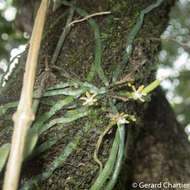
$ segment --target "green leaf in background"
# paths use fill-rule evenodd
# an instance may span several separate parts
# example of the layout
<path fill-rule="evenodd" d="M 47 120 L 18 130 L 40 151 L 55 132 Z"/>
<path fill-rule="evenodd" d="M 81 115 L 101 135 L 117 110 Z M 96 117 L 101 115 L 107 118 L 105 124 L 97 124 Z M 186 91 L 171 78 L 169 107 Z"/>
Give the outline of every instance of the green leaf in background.
<path fill-rule="evenodd" d="M 66 98 L 61 100 L 57 101 L 57 103 L 52 107 L 51 108 L 48 112 L 46 112 L 35 122 L 33 127 L 37 129 L 41 129 L 40 128 L 46 120 L 47 120 L 54 115 L 57 111 L 61 110 L 64 106 L 69 104 L 73 101 L 73 97 L 70 96 Z"/>
<path fill-rule="evenodd" d="M 10 107 L 11 108 L 18 106 L 16 105 L 18 105 L 18 101 L 14 102 L 11 102 L 0 106 L 0 116 L 4 115 Z"/>
<path fill-rule="evenodd" d="M 142 93 L 146 93 L 147 94 L 153 90 L 157 87 L 159 86 L 162 81 L 162 79 L 158 79 L 156 80 L 151 83 L 146 87 L 142 90 Z"/>
<path fill-rule="evenodd" d="M 78 131 L 76 135 L 73 138 L 66 146 L 63 152 L 57 157 L 54 160 L 51 167 L 46 171 L 45 171 L 38 175 L 32 178 L 27 181 L 26 182 L 21 188 L 21 190 L 30 190 L 34 189 L 35 182 L 36 183 L 43 181 L 50 177 L 57 168 L 63 166 L 64 162 L 77 146 L 81 138 L 84 133 L 88 132 L 88 129 L 89 131 L 91 127 L 89 128 L 85 126 L 86 127 L 84 127 Z M 44 148 L 44 145 L 43 147 L 40 148 Z M 40 151 L 41 153 L 41 150 L 37 150 Z"/>
<path fill-rule="evenodd" d="M 40 134 L 47 130 L 56 124 L 66 124 L 76 120 L 83 117 L 88 115 L 88 111 L 83 111 L 85 112 L 77 113 L 74 115 L 70 115 L 70 117 L 64 117 L 53 119 L 48 123 L 40 127 L 39 131 L 37 132 Z"/>
<path fill-rule="evenodd" d="M 24 152 L 24 160 L 31 154 L 37 142 L 38 138 L 39 134 L 38 136 L 38 131 L 34 128 L 30 128 L 28 131 L 28 132 L 25 145 Z"/>
<path fill-rule="evenodd" d="M 97 71 L 99 78 L 101 79 L 105 86 L 108 86 L 109 84 L 109 82 L 106 76 L 105 75 L 103 70 L 101 66 L 102 48 L 102 46 L 100 34 L 99 28 L 94 19 L 90 18 L 91 19 L 88 19 L 89 24 L 91 25 L 94 31 L 94 38 L 96 42 L 95 55 L 95 64 L 93 64 L 90 70 L 90 72 L 87 78 L 87 81 L 90 82 L 92 81 L 95 73 Z M 80 8 L 76 7 L 72 4 L 66 1 L 61 1 L 64 5 L 74 7 L 77 13 L 84 17 L 89 15 L 88 14 L 85 10 L 84 10 Z M 57 4 L 58 2 L 58 0 L 57 0 Z"/>
<path fill-rule="evenodd" d="M 74 90 L 71 88 L 67 88 L 65 89 L 60 89 L 51 91 L 47 91 L 44 95 L 44 97 L 50 96 L 61 95 L 66 95 L 78 97 L 86 90 L 84 89 L 78 89 Z"/>
<path fill-rule="evenodd" d="M 1 172 L 7 160 L 10 149 L 10 145 L 11 147 L 10 143 L 9 143 L 2 145 L 0 148 L 0 172 Z"/>

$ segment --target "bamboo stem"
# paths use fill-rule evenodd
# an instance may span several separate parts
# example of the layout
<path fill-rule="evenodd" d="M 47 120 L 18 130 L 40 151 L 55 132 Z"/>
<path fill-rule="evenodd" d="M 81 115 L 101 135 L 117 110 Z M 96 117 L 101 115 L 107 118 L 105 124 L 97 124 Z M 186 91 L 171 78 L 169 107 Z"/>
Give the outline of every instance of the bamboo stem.
<path fill-rule="evenodd" d="M 42 36 L 43 29 L 45 20 L 45 17 L 48 5 L 48 0 L 42 0 L 41 4 L 36 17 L 31 38 L 29 51 L 26 63 L 24 78 L 22 90 L 20 99 L 18 107 L 16 111 L 13 116 L 14 125 L 14 129 L 12 138 L 11 149 L 7 167 L 4 181 L 3 190 L 16 190 L 18 186 L 19 177 L 23 159 L 23 154 L 26 137 L 28 129 L 35 117 L 31 107 L 32 105 L 32 97 L 35 78 L 35 74 L 37 65 L 38 57 Z"/>

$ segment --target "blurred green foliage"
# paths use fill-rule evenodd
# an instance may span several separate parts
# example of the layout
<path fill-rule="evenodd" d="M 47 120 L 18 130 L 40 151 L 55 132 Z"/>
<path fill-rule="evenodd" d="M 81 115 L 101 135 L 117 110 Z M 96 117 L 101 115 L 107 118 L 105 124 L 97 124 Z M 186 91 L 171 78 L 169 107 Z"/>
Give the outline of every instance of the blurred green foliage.
<path fill-rule="evenodd" d="M 10 57 L 10 51 L 14 48 L 18 47 L 21 43 L 26 43 L 26 40 L 23 35 L 20 31 L 16 29 L 15 24 L 15 15 L 17 8 L 17 1 L 7 0 L 0 0 L 0 62 L 2 59 L 6 59 L 8 61 Z"/>
<path fill-rule="evenodd" d="M 176 113 L 178 121 L 180 122 L 183 127 L 185 127 L 190 124 L 190 116 L 189 118 L 190 112 L 190 88 L 189 84 L 190 74 L 190 19 L 190 1 L 186 0 L 179 0 L 173 8 L 170 14 L 170 21 L 167 30 L 163 33 L 162 37 L 162 50 L 159 55 L 161 66 L 161 68 L 166 68 L 168 69 L 165 74 L 168 78 L 168 87 L 165 86 L 165 89 L 168 93 L 169 100 L 171 103 Z"/>
<path fill-rule="evenodd" d="M 160 55 L 162 63 L 163 64 L 172 66 L 173 62 L 185 51 L 185 52 L 190 53 L 190 43 L 187 45 L 182 46 L 181 44 L 175 42 L 177 41 L 186 44 L 190 41 L 190 32 L 189 34 L 190 26 L 190 16 L 189 18 L 190 12 L 190 1 L 184 0 L 180 0 L 178 1 L 177 1 L 176 5 L 172 10 L 170 14 L 170 20 L 169 25 L 166 31 L 162 34 L 162 39 L 170 39 L 168 40 L 163 40 L 162 43 L 162 49 L 161 54 L 165 54 L 165 56 Z M 162 52 L 165 51 L 165 53 Z"/>
<path fill-rule="evenodd" d="M 178 78 L 179 82 L 180 85 L 177 86 L 175 90 L 176 94 L 177 94 L 181 97 L 183 101 L 179 103 L 175 103 L 175 108 L 176 114 L 180 116 L 178 116 L 179 120 L 183 126 L 186 126 L 190 124 L 190 116 L 189 118 L 190 112 L 190 87 L 189 83 L 190 77 L 190 70 L 183 70 L 180 74 Z M 190 65 L 190 62 L 189 63 Z"/>

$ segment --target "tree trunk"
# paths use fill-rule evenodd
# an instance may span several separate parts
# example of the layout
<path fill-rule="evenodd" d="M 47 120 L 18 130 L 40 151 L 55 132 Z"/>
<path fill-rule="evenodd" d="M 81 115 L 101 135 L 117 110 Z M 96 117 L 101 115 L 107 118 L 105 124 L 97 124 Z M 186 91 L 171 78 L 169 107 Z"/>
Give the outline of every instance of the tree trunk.
<path fill-rule="evenodd" d="M 127 188 L 131 189 L 132 184 L 138 185 L 138 187 L 145 188 L 145 185 L 150 184 L 157 184 L 161 186 L 157 186 L 146 188 L 149 189 L 165 189 L 169 188 L 174 187 L 174 189 L 182 189 L 179 184 L 183 185 L 186 184 L 188 185 L 190 172 L 189 171 L 189 155 L 190 151 L 189 147 L 189 143 L 186 135 L 175 118 L 175 114 L 167 101 L 165 95 L 161 89 L 157 89 L 152 97 L 151 101 L 147 107 L 144 112 L 144 117 L 141 122 L 142 127 L 140 131 L 139 136 L 134 140 L 134 144 L 131 146 L 126 163 L 126 168 L 130 167 L 127 180 Z M 190 188 L 187 185 L 185 189 Z"/>
<path fill-rule="evenodd" d="M 119 112 L 125 112 L 136 115 L 137 122 L 129 125 L 128 130 L 127 148 L 125 152 L 125 159 L 118 182 L 115 189 L 133 189 L 132 184 L 137 183 L 136 189 L 142 189 L 145 184 L 161 184 L 163 188 L 170 184 L 182 183 L 187 183 L 190 174 L 189 169 L 190 163 L 189 159 L 190 151 L 186 135 L 177 122 L 174 114 L 161 89 L 157 89 L 153 93 L 149 102 L 131 101 L 124 102 L 118 99 L 116 104 Z M 33 176 L 37 176 L 52 166 L 53 160 L 63 152 L 67 144 L 79 133 L 77 146 L 70 156 L 63 162 L 61 167 L 57 168 L 47 180 L 42 181 L 38 180 L 34 188 L 40 187 L 42 189 L 90 189 L 95 180 L 98 175 L 99 168 L 93 159 L 93 153 L 99 136 L 108 124 L 108 119 L 105 113 L 95 111 L 88 116 L 76 121 L 69 125 L 64 125 L 58 124 L 41 135 L 38 144 L 44 143 L 47 139 L 58 139 L 61 133 L 63 135 L 54 146 L 41 155 L 25 162 L 22 173 L 21 186 L 29 179 Z M 68 81 L 69 79 L 65 78 L 64 71 L 70 73 L 72 77 L 85 81 L 90 70 L 91 66 L 94 62 L 94 50 L 97 45 L 94 36 L 94 30 L 88 22 L 86 21 L 73 25 L 70 32 L 67 36 L 57 61 L 53 66 L 51 63 L 51 59 L 68 16 L 68 7 L 62 6 L 54 12 L 50 10 L 48 14 L 44 38 L 40 54 L 36 86 L 37 89 L 41 73 L 45 68 L 45 62 L 47 63 L 54 77 L 49 80 L 47 86 L 50 86 Z M 103 1 L 92 0 L 90 1 L 85 0 L 76 2 L 76 6 L 82 8 L 90 14 L 97 12 L 110 10 L 113 14 L 106 16 L 98 16 L 93 18 L 96 22 L 101 34 L 102 52 L 102 68 L 110 83 L 113 72 L 125 53 L 126 41 L 133 27 L 137 22 L 141 11 L 156 1 L 151 0 L 133 1 L 101 0 Z M 151 38 L 160 36 L 167 26 L 170 8 L 174 5 L 174 1 L 170 0 L 165 0 L 161 5 L 146 14 L 141 28 L 133 42 L 133 49 L 131 57 L 119 76 L 119 80 L 129 74 L 136 87 L 143 85 L 147 86 L 154 80 L 157 63 L 155 58 L 160 49 L 160 43 L 151 40 Z M 99 155 L 101 161 L 105 166 L 115 134 L 115 127 L 111 132 L 107 134 L 102 143 Z M 13 94 L 18 97 L 20 87 L 20 83 L 16 84 L 14 82 L 7 92 L 7 96 Z M 36 119 L 52 107 L 41 103 Z M 92 83 L 100 88 L 104 85 L 97 74 Z M 107 107 L 108 103 L 106 95 L 98 107 Z M 59 96 L 55 98 L 41 98 L 45 101 L 56 101 L 63 98 Z M 63 109 L 54 115 L 53 118 L 64 116 L 65 110 Z M 7 142 L 10 137 L 1 139 L 1 142 Z M 74 20 L 78 19 L 79 15 L 75 11 Z M 14 100 L 14 98 L 8 97 L 5 102 Z M 86 131 L 81 128 L 86 125 Z M 18 75 L 22 78 L 21 70 Z M 151 189 L 154 187 L 150 186 L 145 189 Z M 3 125 L 9 123 L 9 121 L 5 121 Z M 81 101 L 76 100 L 79 105 Z"/>

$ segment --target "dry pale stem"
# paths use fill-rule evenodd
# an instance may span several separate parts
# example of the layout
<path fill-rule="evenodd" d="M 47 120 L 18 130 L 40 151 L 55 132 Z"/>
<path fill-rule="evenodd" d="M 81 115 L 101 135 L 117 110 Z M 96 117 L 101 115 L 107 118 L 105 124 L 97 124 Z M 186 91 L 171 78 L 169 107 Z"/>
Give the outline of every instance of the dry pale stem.
<path fill-rule="evenodd" d="M 36 70 L 38 55 L 40 47 L 42 35 L 45 19 L 46 12 L 48 5 L 48 0 L 42 0 L 35 22 L 30 43 L 30 47 L 27 59 L 24 77 L 23 86 L 19 103 L 17 110 L 13 116 L 14 125 L 14 129 L 12 138 L 11 149 L 7 167 L 4 181 L 3 190 L 15 190 L 17 189 L 20 173 L 23 157 L 24 146 L 28 129 L 34 119 L 34 115 L 31 108 L 32 102 L 32 97 Z"/>
<path fill-rule="evenodd" d="M 111 14 L 111 11 L 107 11 L 105 12 L 100 12 L 94 13 L 83 18 L 78 20 L 75 20 L 68 24 L 66 27 L 69 27 L 75 24 L 76 23 L 82 22 L 89 19 L 93 17 L 102 15 Z"/>
<path fill-rule="evenodd" d="M 110 123 L 103 132 L 100 136 L 97 142 L 96 147 L 94 154 L 94 158 L 95 162 L 96 162 L 99 164 L 100 170 L 100 174 L 102 171 L 103 167 L 102 163 L 98 158 L 98 154 L 100 146 L 102 142 L 104 136 L 107 134 L 114 124 L 115 123 Z"/>

